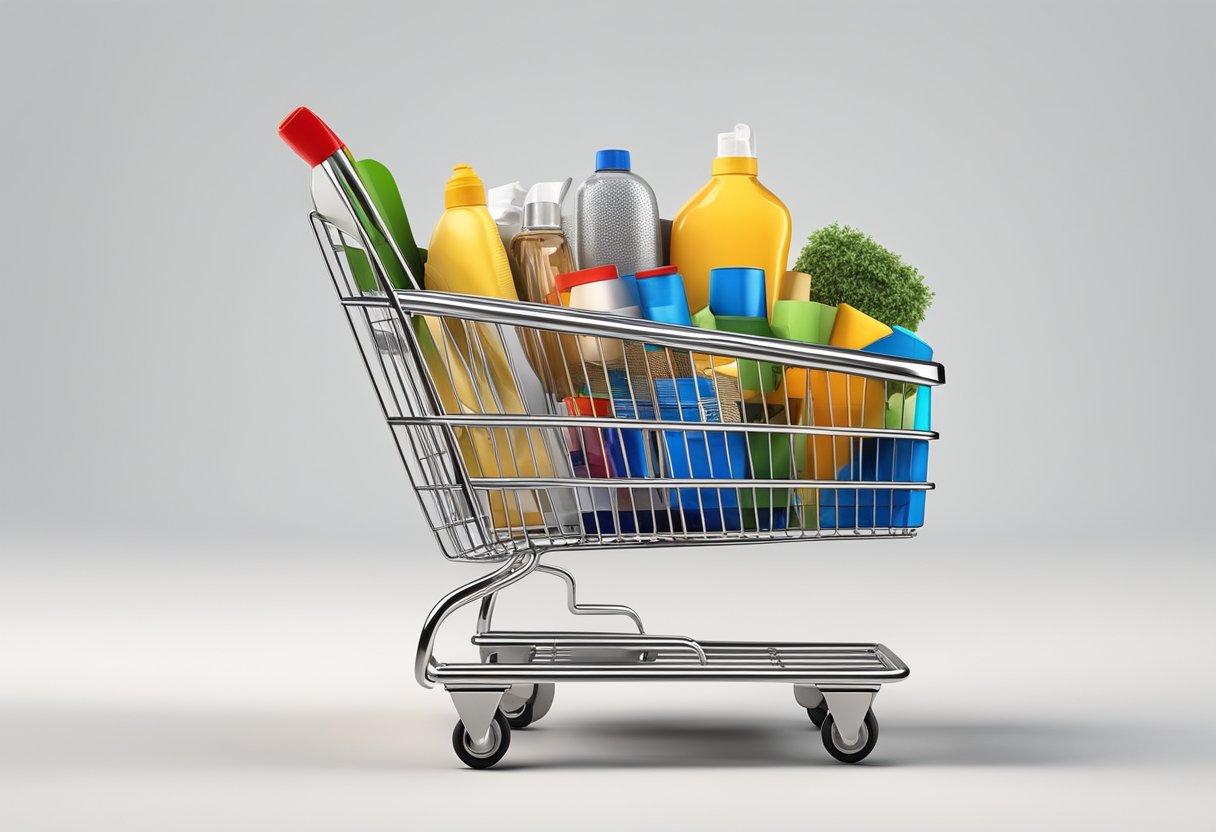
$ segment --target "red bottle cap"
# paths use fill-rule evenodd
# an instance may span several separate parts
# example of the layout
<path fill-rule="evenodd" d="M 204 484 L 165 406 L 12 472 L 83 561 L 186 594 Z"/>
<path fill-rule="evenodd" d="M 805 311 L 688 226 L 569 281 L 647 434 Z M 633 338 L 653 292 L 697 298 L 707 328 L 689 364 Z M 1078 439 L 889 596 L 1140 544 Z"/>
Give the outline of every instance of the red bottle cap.
<path fill-rule="evenodd" d="M 678 274 L 678 268 L 675 266 L 665 266 L 652 269 L 636 272 L 635 279 L 642 279 L 667 275 Z"/>
<path fill-rule="evenodd" d="M 616 266 L 611 264 L 557 275 L 555 279 L 556 288 L 560 292 L 568 291 L 575 286 L 619 278 Z"/>
<path fill-rule="evenodd" d="M 322 119 L 306 107 L 298 107 L 282 120 L 278 128 L 279 135 L 297 154 L 313 168 L 345 146 L 344 142 L 336 135 Z"/>

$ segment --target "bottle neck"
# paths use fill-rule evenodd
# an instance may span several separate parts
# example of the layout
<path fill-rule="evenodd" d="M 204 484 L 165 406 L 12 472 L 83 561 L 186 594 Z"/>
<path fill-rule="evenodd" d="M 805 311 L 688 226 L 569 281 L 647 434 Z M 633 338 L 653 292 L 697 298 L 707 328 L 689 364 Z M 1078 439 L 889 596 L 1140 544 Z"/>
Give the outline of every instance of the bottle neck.
<path fill-rule="evenodd" d="M 560 205 L 550 202 L 538 202 L 536 203 L 524 203 L 522 226 L 525 230 L 554 229 L 561 229 L 561 220 Z"/>
<path fill-rule="evenodd" d="M 741 175 L 756 176 L 758 171 L 758 165 L 756 157 L 718 157 L 713 160 L 712 167 L 712 175 Z"/>

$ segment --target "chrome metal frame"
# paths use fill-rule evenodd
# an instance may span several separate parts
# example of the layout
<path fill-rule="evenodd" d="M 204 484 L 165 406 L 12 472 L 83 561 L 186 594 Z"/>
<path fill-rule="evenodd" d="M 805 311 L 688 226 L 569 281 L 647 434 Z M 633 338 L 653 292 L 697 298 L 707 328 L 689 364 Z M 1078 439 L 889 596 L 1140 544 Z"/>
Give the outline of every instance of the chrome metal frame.
<path fill-rule="evenodd" d="M 907 677 L 908 667 L 883 644 L 712 642 L 646 632 L 639 614 L 628 606 L 578 603 L 576 581 L 568 570 L 540 561 L 551 551 L 619 546 L 646 547 L 915 536 L 915 525 L 894 523 L 896 494 L 931 490 L 934 484 L 900 476 L 864 455 L 885 442 L 888 450 L 937 439 L 935 431 L 908 429 L 903 411 L 912 393 L 945 382 L 941 365 L 837 348 L 670 325 L 564 308 L 434 292 L 392 290 L 379 255 L 362 230 L 354 240 L 314 212 L 312 226 L 408 475 L 443 554 L 451 560 L 496 562 L 502 565 L 445 595 L 424 619 L 415 656 L 415 678 L 424 688 L 442 684 L 451 694 L 467 731 L 466 747 L 477 755 L 493 748 L 495 707 L 514 712 L 547 685 L 542 714 L 558 681 L 778 681 L 793 685 L 799 705 L 830 709 L 839 737 L 847 746 L 860 742 L 863 720 L 880 685 Z M 692 456 L 693 443 L 741 436 L 749 472 L 756 467 L 755 440 L 769 443 L 761 467 L 778 470 L 773 442 L 790 448 L 784 475 L 740 479 L 743 472 L 714 470 L 712 476 L 674 476 L 660 452 L 654 470 L 617 472 L 593 474 L 570 468 L 571 435 L 607 456 L 613 438 L 623 443 L 624 430 L 635 432 L 652 452 L 664 442 Z M 494 631 L 492 621 L 498 594 L 537 571 L 565 582 L 568 610 L 575 614 L 628 618 L 638 632 Z M 634 363 L 616 367 L 561 351 L 568 387 L 628 398 L 627 417 L 575 416 L 564 413 L 550 348 L 564 337 L 599 346 L 610 340 Z M 433 656 L 437 632 L 451 612 L 478 601 L 475 663 L 442 663 Z M 680 385 L 670 380 L 680 415 L 691 408 L 698 419 L 657 417 L 664 359 L 672 372 L 662 378 L 693 378 L 694 400 L 681 400 Z M 814 468 L 814 453 L 831 453 L 832 472 L 839 471 L 838 448 L 871 476 L 829 477 L 797 470 L 804 456 Z M 345 255 L 350 248 L 364 252 L 383 291 L 359 293 Z M 855 521 L 824 527 L 824 496 L 843 492 L 854 495 Z M 745 367 L 771 366 L 779 391 L 746 386 Z M 530 377 L 548 391 L 540 407 L 519 405 Z M 826 391 L 831 420 L 810 419 L 814 396 Z M 873 523 L 861 522 L 862 494 L 872 501 Z M 881 395 L 881 420 L 864 410 L 874 394 Z M 891 502 L 890 521 L 879 525 L 880 496 Z M 700 376 L 712 384 L 712 400 L 702 398 Z M 889 427 L 891 403 L 898 401 L 897 428 Z M 804 379 L 805 390 L 790 390 L 795 378 Z M 489 466 L 474 448 L 490 449 Z M 599 520 L 601 498 L 611 506 Z"/>

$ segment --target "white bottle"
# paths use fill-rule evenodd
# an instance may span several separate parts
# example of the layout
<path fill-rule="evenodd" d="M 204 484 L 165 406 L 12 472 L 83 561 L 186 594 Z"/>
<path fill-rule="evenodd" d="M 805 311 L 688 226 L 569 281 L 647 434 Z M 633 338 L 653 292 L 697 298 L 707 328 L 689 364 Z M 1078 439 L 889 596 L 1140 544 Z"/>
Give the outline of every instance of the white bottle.
<path fill-rule="evenodd" d="M 575 210 L 578 268 L 585 269 L 608 265 L 616 266 L 619 274 L 628 275 L 662 266 L 662 244 L 659 213 L 655 195 L 645 180 L 631 172 L 630 153 L 626 150 L 597 150 L 595 173 L 582 182 L 576 195 Z"/>
<path fill-rule="evenodd" d="M 559 297 L 569 294 L 566 303 L 569 307 L 607 313 L 627 317 L 643 317 L 633 289 L 617 275 L 617 268 L 613 264 L 557 275 L 556 286 Z M 620 340 L 593 336 L 578 336 L 579 353 L 585 363 L 600 365 L 621 364 L 624 359 L 623 345 Z"/>

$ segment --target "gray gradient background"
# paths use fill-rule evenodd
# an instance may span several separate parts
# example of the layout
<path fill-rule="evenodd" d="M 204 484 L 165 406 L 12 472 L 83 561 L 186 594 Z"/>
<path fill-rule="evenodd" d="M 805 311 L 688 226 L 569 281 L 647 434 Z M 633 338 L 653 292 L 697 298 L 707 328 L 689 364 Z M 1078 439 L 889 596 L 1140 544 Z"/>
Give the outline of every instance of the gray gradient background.
<path fill-rule="evenodd" d="M 557 11 L 554 4 L 278 5 L 246 4 L 0 4 L 0 96 L 6 289 L 0 324 L 3 401 L 0 437 L 0 824 L 9 829 L 403 829 L 500 823 L 500 828 L 835 828 L 900 825 L 916 828 L 1212 828 L 1210 784 L 1216 774 L 1210 505 L 1213 395 L 1199 364 L 1211 342 L 1214 47 L 1212 4 L 612 4 L 623 24 L 608 41 L 592 7 Z M 869 766 L 832 765 L 785 686 L 564 686 L 544 723 L 518 735 L 500 771 L 465 772 L 449 750 L 453 712 L 443 693 L 420 690 L 409 675 L 416 630 L 432 601 L 477 570 L 442 562 L 424 530 L 308 232 L 307 170 L 274 136 L 277 119 L 302 102 L 324 114 L 359 155 L 378 157 L 396 172 L 421 242 L 437 218 L 450 165 L 469 161 L 489 184 L 586 175 L 597 146 L 627 145 L 669 217 L 707 177 L 715 133 L 745 119 L 758 133 L 762 177 L 791 207 L 798 240 L 834 219 L 860 226 L 919 266 L 939 295 L 923 330 L 949 371 L 938 397 L 928 527 L 915 542 L 567 556 L 592 600 L 634 603 L 652 630 L 712 637 L 882 639 L 912 664 L 913 676 L 877 700 L 883 736 Z M 502 601 L 502 623 L 539 626 L 565 622 L 559 584 L 540 576 Z M 469 616 L 456 617 L 443 637 L 440 653 L 468 651 Z"/>

